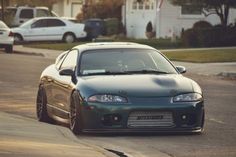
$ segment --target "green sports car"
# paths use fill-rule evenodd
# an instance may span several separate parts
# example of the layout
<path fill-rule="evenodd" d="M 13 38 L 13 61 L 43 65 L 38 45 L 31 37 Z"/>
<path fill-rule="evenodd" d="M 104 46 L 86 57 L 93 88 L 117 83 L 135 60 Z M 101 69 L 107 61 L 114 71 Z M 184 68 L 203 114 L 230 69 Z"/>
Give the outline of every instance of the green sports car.
<path fill-rule="evenodd" d="M 202 91 L 198 84 L 192 80 L 183 76 L 186 71 L 185 67 L 179 66 L 175 67 L 166 57 L 157 50 L 149 46 L 133 43 L 113 42 L 107 43 L 92 43 L 77 46 L 59 55 L 54 63 L 46 68 L 41 75 L 37 97 L 37 116 L 39 121 L 48 122 L 59 121 L 69 124 L 71 130 L 76 134 L 83 132 L 180 132 L 193 132 L 202 133 L 204 124 L 204 103 Z"/>

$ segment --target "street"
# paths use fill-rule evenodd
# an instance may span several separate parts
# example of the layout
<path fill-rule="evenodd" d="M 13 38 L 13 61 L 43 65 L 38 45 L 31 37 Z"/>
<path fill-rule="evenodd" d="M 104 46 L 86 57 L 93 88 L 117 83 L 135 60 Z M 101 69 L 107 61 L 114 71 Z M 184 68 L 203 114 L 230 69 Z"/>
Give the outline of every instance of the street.
<path fill-rule="evenodd" d="M 236 157 L 236 115 L 235 117 L 236 109 L 236 80 L 224 79 L 214 76 L 209 76 L 193 74 L 190 70 L 186 75 L 199 83 L 203 90 L 205 99 L 206 118 L 205 125 L 205 131 L 202 135 L 164 134 L 111 134 L 106 135 L 88 134 L 84 134 L 77 136 L 78 140 L 104 148 L 119 151 L 134 157 L 215 157 Z M 35 112 L 35 100 L 38 82 L 42 70 L 48 65 L 52 64 L 55 60 L 46 58 L 39 56 L 20 55 L 12 54 L 6 54 L 0 51 L 0 69 L 1 73 L 0 78 L 0 111 L 36 119 Z"/>

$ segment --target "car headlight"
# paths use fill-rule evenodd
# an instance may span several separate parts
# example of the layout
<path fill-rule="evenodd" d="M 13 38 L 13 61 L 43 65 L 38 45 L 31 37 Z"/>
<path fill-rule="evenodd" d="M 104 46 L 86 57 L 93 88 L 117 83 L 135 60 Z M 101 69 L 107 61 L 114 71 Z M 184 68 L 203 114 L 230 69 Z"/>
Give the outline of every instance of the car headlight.
<path fill-rule="evenodd" d="M 178 95 L 173 98 L 173 102 L 191 102 L 203 100 L 201 99 L 203 98 L 201 94 L 197 93 L 187 93 L 189 94 L 184 94 Z"/>
<path fill-rule="evenodd" d="M 88 98 L 88 102 L 95 102 L 110 103 L 126 103 L 128 102 L 127 99 L 121 96 L 115 95 L 106 94 L 102 95 L 95 95 L 91 96 Z"/>

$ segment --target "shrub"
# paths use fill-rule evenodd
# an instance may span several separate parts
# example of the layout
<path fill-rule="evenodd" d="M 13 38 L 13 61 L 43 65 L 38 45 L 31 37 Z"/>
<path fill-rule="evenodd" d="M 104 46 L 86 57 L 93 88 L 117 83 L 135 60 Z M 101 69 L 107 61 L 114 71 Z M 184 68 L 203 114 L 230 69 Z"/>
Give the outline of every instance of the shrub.
<path fill-rule="evenodd" d="M 201 22 L 195 23 L 194 27 L 183 32 L 182 39 L 183 45 L 189 47 L 202 47 L 229 46 L 236 46 L 236 26 L 232 26 L 232 25 L 227 27 L 220 25 L 212 26 L 207 24 L 207 22 L 199 21 Z"/>
<path fill-rule="evenodd" d="M 185 47 L 197 47 L 198 45 L 197 35 L 194 29 L 190 28 L 192 29 L 187 29 L 187 30 L 183 32 L 182 37 L 182 42 Z"/>
<path fill-rule="evenodd" d="M 146 32 L 152 32 L 153 31 L 153 27 L 151 21 L 149 21 L 146 27 Z"/>
<path fill-rule="evenodd" d="M 199 21 L 195 23 L 194 22 L 193 29 L 198 29 L 209 28 L 213 27 L 212 24 L 208 23 L 210 22 L 204 21 Z"/>
<path fill-rule="evenodd" d="M 106 31 L 106 35 L 111 35 L 118 34 L 119 33 L 120 23 L 118 19 L 116 18 L 110 18 L 103 20 L 105 21 Z"/>

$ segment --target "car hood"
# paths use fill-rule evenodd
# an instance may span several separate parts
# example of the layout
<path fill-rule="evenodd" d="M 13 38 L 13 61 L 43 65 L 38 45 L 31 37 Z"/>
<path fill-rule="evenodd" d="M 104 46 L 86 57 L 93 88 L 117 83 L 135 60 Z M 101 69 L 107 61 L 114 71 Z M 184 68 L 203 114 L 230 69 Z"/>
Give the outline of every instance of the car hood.
<path fill-rule="evenodd" d="M 78 90 L 86 97 L 90 96 L 94 94 L 114 94 L 123 95 L 131 97 L 165 97 L 177 95 L 181 93 L 187 93 L 194 92 L 193 83 L 195 86 L 199 86 L 193 81 L 183 76 L 178 74 L 169 74 L 165 75 L 120 75 L 98 76 L 89 76 L 83 77 L 78 79 Z"/>

